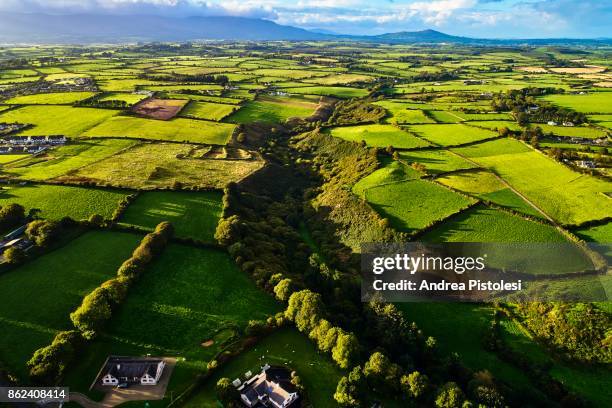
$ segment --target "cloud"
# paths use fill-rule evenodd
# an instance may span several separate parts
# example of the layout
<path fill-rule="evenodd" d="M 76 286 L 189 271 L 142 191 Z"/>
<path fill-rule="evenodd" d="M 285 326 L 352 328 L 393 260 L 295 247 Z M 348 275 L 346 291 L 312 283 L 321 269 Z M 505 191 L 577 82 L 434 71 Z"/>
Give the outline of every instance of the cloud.
<path fill-rule="evenodd" d="M 233 0 L 225 1 L 218 3 L 202 0 L 0 0 L 0 10 L 19 12 L 42 12 L 64 14 L 86 13 L 137 14 L 154 14 L 174 16 L 213 15 L 229 15 L 273 19 L 278 17 L 271 7 L 253 2 L 248 2 Z"/>
<path fill-rule="evenodd" d="M 337 32 L 357 34 L 374 34 L 386 32 L 413 30 L 433 27 L 451 34 L 488 37 L 593 36 L 612 36 L 609 23 L 612 19 L 612 2 L 589 0 L 382 0 L 0 0 L 0 10 L 27 12 L 79 13 L 156 14 L 172 16 L 217 15 L 230 15 L 269 19 L 279 23 L 309 28 L 325 29 Z"/>

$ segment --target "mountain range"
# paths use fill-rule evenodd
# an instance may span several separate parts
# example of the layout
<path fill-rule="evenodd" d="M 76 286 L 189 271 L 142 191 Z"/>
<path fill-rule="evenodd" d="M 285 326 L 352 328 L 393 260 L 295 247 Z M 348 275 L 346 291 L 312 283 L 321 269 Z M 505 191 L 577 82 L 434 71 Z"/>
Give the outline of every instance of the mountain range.
<path fill-rule="evenodd" d="M 480 39 L 448 35 L 434 30 L 408 31 L 369 36 L 340 35 L 322 31 L 310 31 L 296 27 L 280 25 L 268 20 L 226 16 L 171 17 L 150 15 L 107 15 L 89 14 L 55 15 L 36 13 L 0 13 L 0 44 L 22 43 L 42 43 L 46 44 L 63 43 L 79 44 L 96 43 L 112 43 L 166 41 L 229 40 L 292 40 L 296 41 L 317 40 L 336 40 L 391 43 L 452 43 L 494 45 L 527 44 L 612 44 L 612 39 Z"/>

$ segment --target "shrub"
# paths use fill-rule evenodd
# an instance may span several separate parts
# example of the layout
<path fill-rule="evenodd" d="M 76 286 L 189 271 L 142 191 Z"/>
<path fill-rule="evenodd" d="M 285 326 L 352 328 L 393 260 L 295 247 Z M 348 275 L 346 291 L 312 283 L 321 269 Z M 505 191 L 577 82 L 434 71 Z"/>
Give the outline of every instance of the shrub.
<path fill-rule="evenodd" d="M 37 245 L 41 247 L 45 247 L 49 245 L 59 233 L 59 224 L 55 222 L 46 220 L 34 220 L 27 225 L 26 232 L 26 236 L 31 240 Z"/>
<path fill-rule="evenodd" d="M 293 291 L 292 279 L 286 278 L 277 283 L 274 288 L 274 292 L 277 298 L 282 301 L 287 301 Z"/>
<path fill-rule="evenodd" d="M 465 396 L 463 392 L 456 383 L 452 382 L 448 382 L 442 386 L 439 390 L 435 400 L 435 406 L 439 408 L 461 408 L 465 400 Z"/>
<path fill-rule="evenodd" d="M 13 247 L 8 248 L 3 254 L 5 261 L 10 264 L 18 264 L 24 261 L 26 257 L 25 253 L 21 248 L 13 246 Z"/>
<path fill-rule="evenodd" d="M 11 203 L 1 208 L 0 209 L 0 228 L 5 229 L 11 228 L 17 226 L 25 220 L 25 211 L 24 207 L 15 203 Z"/>

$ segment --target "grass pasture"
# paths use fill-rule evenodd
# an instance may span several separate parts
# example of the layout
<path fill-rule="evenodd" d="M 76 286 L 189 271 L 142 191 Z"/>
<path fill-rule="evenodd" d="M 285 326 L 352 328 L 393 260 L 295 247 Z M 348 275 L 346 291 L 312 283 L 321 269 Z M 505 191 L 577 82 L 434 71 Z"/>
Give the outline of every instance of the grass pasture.
<path fill-rule="evenodd" d="M 608 92 L 594 92 L 583 95 L 578 95 L 558 94 L 545 96 L 543 99 L 557 106 L 568 108 L 577 112 L 590 113 L 612 114 L 612 93 Z"/>
<path fill-rule="evenodd" d="M 403 102 L 387 100 L 383 100 L 372 103 L 375 105 L 383 107 L 389 112 L 390 118 L 388 119 L 391 123 L 404 124 L 432 123 L 436 123 L 422 112 L 424 111 L 418 109 L 414 109 L 413 104 L 407 104 Z"/>
<path fill-rule="evenodd" d="M 569 389 L 585 397 L 597 407 L 605 407 L 612 398 L 612 391 L 606 386 L 611 374 L 605 367 L 591 368 L 570 365 L 561 361 L 556 361 L 548 354 L 547 350 L 540 345 L 513 321 L 505 319 L 500 323 L 502 340 L 514 351 L 530 361 L 545 366 L 551 366 L 549 373 L 553 378 L 559 381 Z"/>
<path fill-rule="evenodd" d="M 182 118 L 177 118 L 167 121 L 163 121 L 125 116 L 117 116 L 107 120 L 85 132 L 83 136 L 96 137 L 120 137 L 172 141 L 181 142 L 186 141 L 198 143 L 215 144 L 223 145 L 227 142 L 233 131 L 235 126 L 231 124 L 208 122 Z"/>
<path fill-rule="evenodd" d="M 357 98 L 366 96 L 369 92 L 364 89 L 350 87 L 330 86 L 309 86 L 305 87 L 284 88 L 284 91 L 293 94 L 311 95 L 330 96 L 341 98 Z"/>
<path fill-rule="evenodd" d="M 14 105 L 70 105 L 91 97 L 96 94 L 92 92 L 59 92 L 57 93 L 49 93 L 18 96 L 4 101 L 4 103 Z"/>
<path fill-rule="evenodd" d="M 383 165 L 384 166 L 358 181 L 353 187 L 352 190 L 355 194 L 362 196 L 364 195 L 366 190 L 381 185 L 416 179 L 420 178 L 422 174 L 408 166 L 398 161 L 389 161 Z"/>
<path fill-rule="evenodd" d="M 19 133 L 21 135 L 27 136 L 32 135 L 64 135 L 68 137 L 74 137 L 79 136 L 89 129 L 101 123 L 117 114 L 115 110 L 62 106 L 49 106 L 31 105 L 8 111 L 0 114 L 0 122 L 31 124 L 34 126 Z"/>
<path fill-rule="evenodd" d="M 379 124 L 374 124 L 370 125 L 365 125 L 338 127 L 331 129 L 330 134 L 335 137 L 354 142 L 360 142 L 364 139 L 369 146 L 382 147 L 392 146 L 395 148 L 415 148 L 428 146 L 428 143 L 393 125 Z"/>
<path fill-rule="evenodd" d="M 467 207 L 475 201 L 433 183 L 420 180 L 407 181 L 378 186 L 365 190 L 365 197 L 372 207 L 384 217 L 389 219 L 391 225 L 399 230 L 410 232 L 422 229 Z"/>
<path fill-rule="evenodd" d="M 430 150 L 422 150 L 406 152 L 399 152 L 400 159 L 408 164 L 417 163 L 421 164 L 425 166 L 425 171 L 429 174 L 438 174 L 452 171 L 475 168 L 475 165 L 445 149 L 434 149 Z"/>
<path fill-rule="evenodd" d="M 423 241 L 436 242 L 502 242 L 506 243 L 519 242 L 566 242 L 566 240 L 554 227 L 529 220 L 498 210 L 479 205 L 460 214 L 450 221 L 440 225 L 423 236 Z"/>
<path fill-rule="evenodd" d="M 180 116 L 191 118 L 219 121 L 238 109 L 240 109 L 233 105 L 208 102 L 201 102 L 191 101 L 181 112 Z"/>
<path fill-rule="evenodd" d="M 470 195 L 473 195 L 483 200 L 491 202 L 531 216 L 542 217 L 540 213 L 516 194 L 492 173 L 487 171 L 468 171 L 444 175 L 436 179 L 437 182 Z"/>
<path fill-rule="evenodd" d="M 92 189 L 88 188 L 42 184 L 40 185 L 12 186 L 3 187 L 0 191 L 0 206 L 4 206 L 10 203 L 16 203 L 25 207 L 26 211 L 34 209 L 40 210 L 40 216 L 44 218 L 59 220 L 65 217 L 70 217 L 76 220 L 87 219 L 94 214 L 98 214 L 107 219 L 111 218 L 113 211 L 118 207 L 119 201 L 125 198 L 128 193 L 115 190 Z"/>
<path fill-rule="evenodd" d="M 109 101 L 122 101 L 126 103 L 130 106 L 136 104 L 147 97 L 147 95 L 138 94 L 134 93 L 126 92 L 110 92 L 105 94 L 102 97 L 98 99 L 100 102 Z"/>
<path fill-rule="evenodd" d="M 133 234 L 103 231 L 90 231 L 62 247 L 24 264 L 15 270 L 0 275 L 0 320 L 4 329 L 0 332 L 0 360 L 8 366 L 10 370 L 23 379 L 27 379 L 25 363 L 36 349 L 49 344 L 57 331 L 70 329 L 72 325 L 68 315 L 80 304 L 83 297 L 99 284 L 115 275 L 116 270 L 123 261 L 128 258 L 142 237 Z"/>
<path fill-rule="evenodd" d="M 246 274 L 242 273 L 225 252 L 170 244 L 131 290 L 127 299 L 111 320 L 104 333 L 90 346 L 78 365 L 71 370 L 65 380 L 65 384 L 78 391 L 85 393 L 108 354 L 141 356 L 148 354 L 159 356 L 173 356 L 182 358 L 174 372 L 169 388 L 175 396 L 192 382 L 197 374 L 206 371 L 206 365 L 223 347 L 223 338 L 209 347 L 204 347 L 201 343 L 214 338 L 219 331 L 225 329 L 231 332 L 245 327 L 249 320 L 262 319 L 281 310 L 281 306 L 269 295 L 259 290 Z M 166 392 L 165 405 L 169 402 L 171 392 Z"/>
<path fill-rule="evenodd" d="M 200 192 L 169 192 L 161 191 L 157 192 L 142 192 L 123 214 L 120 221 L 121 225 L 132 225 L 152 231 L 156 225 L 163 221 L 168 221 L 172 223 L 175 229 L 175 235 L 179 237 L 192 238 L 203 241 L 213 241 L 216 227 L 221 214 L 222 204 L 222 193 L 216 191 Z"/>
<path fill-rule="evenodd" d="M 312 115 L 318 104 L 311 100 L 298 98 L 280 97 L 261 97 L 256 100 L 245 102 L 242 108 L 228 117 L 226 121 L 240 124 L 244 123 L 261 122 L 270 123 L 282 123 L 292 117 L 306 117 Z"/>
<path fill-rule="evenodd" d="M 43 153 L 29 158 L 16 163 L 4 166 L 3 171 L 12 175 L 29 180 L 44 180 L 51 179 L 66 174 L 79 168 L 110 156 L 124 149 L 134 145 L 136 142 L 132 140 L 110 139 L 91 139 L 72 143 L 49 150 Z"/>
<path fill-rule="evenodd" d="M 423 138 L 437 145 L 444 146 L 455 146 L 478 141 L 497 136 L 494 132 L 487 130 L 461 124 L 426 124 L 424 125 L 412 125 L 409 127 L 410 131 Z"/>
<path fill-rule="evenodd" d="M 532 127 L 535 128 L 536 126 L 540 127 L 545 134 L 552 133 L 558 136 L 568 137 L 587 138 L 593 139 L 597 138 L 601 138 L 606 136 L 607 132 L 598 128 L 590 126 L 576 126 L 572 127 L 558 126 L 553 126 L 546 124 L 533 124 Z"/>
<path fill-rule="evenodd" d="M 263 162 L 258 160 L 241 160 L 207 159 L 191 157 L 192 152 L 211 148 L 185 144 L 167 143 L 141 143 L 114 156 L 93 163 L 58 179 L 67 182 L 79 182 L 90 181 L 104 185 L 119 187 L 139 189 L 172 187 L 174 183 L 178 181 L 186 187 L 223 188 L 229 181 L 239 181 L 256 170 L 262 167 Z M 155 121 L 162 124 L 167 122 Z"/>
<path fill-rule="evenodd" d="M 520 142 L 512 140 L 497 140 L 456 150 L 470 157 L 480 164 L 492 170 L 557 221 L 564 224 L 579 224 L 586 221 L 602 219 L 612 214 L 612 200 L 605 194 L 611 191 L 609 183 L 593 177 L 575 172 L 542 154 L 531 150 Z"/>

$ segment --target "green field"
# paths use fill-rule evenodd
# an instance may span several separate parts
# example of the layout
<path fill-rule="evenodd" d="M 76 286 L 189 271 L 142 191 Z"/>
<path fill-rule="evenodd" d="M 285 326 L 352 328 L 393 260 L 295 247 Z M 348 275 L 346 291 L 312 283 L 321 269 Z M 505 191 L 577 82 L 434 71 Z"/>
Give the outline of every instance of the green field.
<path fill-rule="evenodd" d="M 388 119 L 391 123 L 404 124 L 429 123 L 434 123 L 434 121 L 425 115 L 422 110 L 414 109 L 412 104 L 408 104 L 404 102 L 382 100 L 373 103 L 384 108 L 389 112 L 390 118 Z"/>
<path fill-rule="evenodd" d="M 576 366 L 554 360 L 542 346 L 537 343 L 514 321 L 503 319 L 500 325 L 502 338 L 514 352 L 535 363 L 546 366 L 553 366 L 548 370 L 552 377 L 560 382 L 569 389 L 584 396 L 598 407 L 605 407 L 612 398 L 612 390 L 606 386 L 612 374 L 603 367 L 597 368 L 591 368 Z"/>
<path fill-rule="evenodd" d="M 407 152 L 399 152 L 400 160 L 410 164 L 414 163 L 418 163 L 425 166 L 425 171 L 429 174 L 438 174 L 452 171 L 475 168 L 475 165 L 445 149 L 437 149 L 433 150 L 422 150 Z"/>
<path fill-rule="evenodd" d="M 123 214 L 120 221 L 122 225 L 133 225 L 150 230 L 154 229 L 156 225 L 163 221 L 168 221 L 172 223 L 175 229 L 175 235 L 179 237 L 192 238 L 204 241 L 213 241 L 216 226 L 221 215 L 222 201 L 222 193 L 216 191 L 206 192 L 158 192 L 142 192 Z"/>
<path fill-rule="evenodd" d="M 608 222 L 608 223 L 601 225 L 584 228 L 574 231 L 577 235 L 587 241 L 607 244 L 612 242 L 612 222 Z"/>
<path fill-rule="evenodd" d="M 99 284 L 115 275 L 116 270 L 123 261 L 128 258 L 141 237 L 133 234 L 103 231 L 92 231 L 72 241 L 66 245 L 48 254 L 33 260 L 14 270 L 0 275 L 0 318 L 3 328 L 0 332 L 0 360 L 22 379 L 27 379 L 25 363 L 36 349 L 48 345 L 57 331 L 71 329 L 69 314 L 80 304 L 83 297 Z"/>
<path fill-rule="evenodd" d="M 23 159 L 30 156 L 27 154 L 3 154 L 1 155 L 0 156 L 0 165 L 1 165 L 13 162 L 17 160 Z"/>
<path fill-rule="evenodd" d="M 569 95 L 559 94 L 546 96 L 543 99 L 556 105 L 574 110 L 578 112 L 589 113 L 593 113 L 612 114 L 612 93 L 608 92 L 593 92 L 583 95 Z"/>
<path fill-rule="evenodd" d="M 478 250 L 487 253 L 487 265 L 499 267 L 509 267 L 509 265 L 519 265 L 518 270 L 525 273 L 536 274 L 557 274 L 570 273 L 592 268 L 592 264 L 584 253 L 577 247 L 569 244 L 568 239 L 556 229 L 549 225 L 528 220 L 506 212 L 486 207 L 481 205 L 468 210 L 428 232 L 421 238 L 425 241 L 434 242 L 470 242 L 495 243 L 490 245 L 485 244 Z M 518 247 L 509 252 L 507 247 L 499 247 L 498 243 L 538 243 L 551 244 L 544 247 L 540 245 L 526 248 Z M 531 256 L 533 251 L 539 251 L 540 255 L 536 257 Z M 560 243 L 566 244 L 561 246 L 555 245 Z M 529 263 L 524 262 L 529 259 Z"/>
<path fill-rule="evenodd" d="M 195 374 L 206 370 L 206 365 L 223 347 L 223 340 L 227 340 L 231 333 L 244 327 L 249 320 L 262 319 L 281 310 L 280 305 L 269 295 L 259 290 L 246 274 L 242 273 L 225 252 L 171 244 L 147 270 L 133 288 L 119 311 L 114 315 L 101 338 L 91 345 L 79 364 L 72 369 L 65 380 L 65 384 L 78 391 L 85 392 L 108 355 L 140 355 L 173 356 L 182 358 L 173 374 L 169 390 L 176 394 L 193 381 Z M 220 339 L 211 346 L 205 348 L 202 343 L 211 339 Z M 216 335 L 224 330 L 228 333 L 218 337 Z M 170 400 L 170 392 L 166 392 L 166 399 Z"/>
<path fill-rule="evenodd" d="M 507 128 L 513 131 L 521 131 L 522 127 L 517 124 L 516 122 L 491 120 L 492 121 L 473 121 L 469 122 L 469 125 L 489 129 L 494 130 L 498 129 Z"/>
<path fill-rule="evenodd" d="M 284 91 L 293 94 L 311 95 L 332 96 L 340 98 L 352 98 L 363 97 L 367 95 L 368 91 L 364 89 L 347 87 L 319 86 L 309 86 L 307 87 L 289 88 L 285 88 Z"/>
<path fill-rule="evenodd" d="M 540 213 L 516 194 L 492 173 L 487 171 L 470 171 L 450 174 L 437 178 L 436 181 L 442 184 L 465 193 L 473 195 L 483 200 L 488 201 L 532 216 L 543 217 Z"/>
<path fill-rule="evenodd" d="M 3 102 L 7 104 L 24 105 L 66 105 L 70 105 L 76 102 L 89 98 L 96 94 L 92 92 L 59 92 L 57 93 L 51 93 L 27 95 L 14 97 Z"/>
<path fill-rule="evenodd" d="M 96 137 L 123 137 L 181 142 L 185 141 L 197 143 L 216 144 L 222 145 L 226 144 L 234 129 L 235 125 L 220 123 L 208 122 L 181 118 L 177 118 L 167 121 L 140 118 L 124 116 L 118 116 L 107 120 L 85 132 L 83 136 Z"/>
<path fill-rule="evenodd" d="M 450 221 L 440 225 L 424 235 L 423 240 L 434 242 L 566 242 L 566 240 L 554 227 L 522 218 L 499 210 L 478 206 L 455 217 Z"/>
<path fill-rule="evenodd" d="M 4 206 L 10 203 L 17 203 L 23 205 L 27 211 L 34 209 L 40 210 L 40 216 L 44 218 L 59 220 L 64 217 L 70 217 L 76 220 L 87 219 L 94 214 L 98 214 L 107 219 L 111 218 L 113 211 L 117 208 L 119 203 L 128 193 L 115 190 L 89 189 L 85 188 L 54 185 L 29 185 L 25 186 L 8 186 L 0 189 L 0 205 Z"/>
<path fill-rule="evenodd" d="M 198 102 L 192 101 L 183 108 L 180 114 L 181 116 L 200 119 L 219 121 L 238 109 L 236 106 L 232 105 L 207 102 Z"/>
<path fill-rule="evenodd" d="M 398 161 L 387 160 L 382 167 L 360 180 L 354 185 L 352 190 L 355 194 L 363 196 L 366 190 L 376 186 L 403 181 L 420 178 L 422 174 L 408 166 Z"/>
<path fill-rule="evenodd" d="M 252 348 L 229 362 L 204 383 L 202 388 L 183 406 L 193 408 L 218 408 L 218 404 L 215 389 L 216 382 L 223 377 L 233 379 L 242 377 L 246 371 L 259 372 L 263 364 L 267 363 L 273 366 L 284 366 L 297 372 L 304 384 L 309 402 L 315 407 L 336 407 L 337 405 L 333 399 L 336 385 L 342 374 L 329 357 L 316 350 L 315 346 L 306 336 L 291 328 L 284 328 L 263 339 Z"/>
<path fill-rule="evenodd" d="M 558 136 L 570 137 L 587 138 L 599 138 L 606 137 L 607 132 L 598 128 L 590 126 L 576 126 L 572 127 L 560 126 L 553 126 L 546 124 L 532 124 L 531 128 L 540 127 L 545 134 L 552 133 Z"/>
<path fill-rule="evenodd" d="M 493 315 L 493 310 L 490 306 L 476 304 L 443 302 L 433 303 L 420 303 L 401 303 L 397 305 L 410 321 L 415 321 L 427 336 L 434 336 L 437 341 L 437 345 L 441 352 L 445 354 L 458 353 L 462 362 L 471 369 L 476 371 L 487 369 L 499 380 L 512 384 L 514 388 L 525 394 L 526 399 L 534 403 L 543 397 L 526 374 L 513 365 L 500 359 L 494 352 L 485 350 L 482 339 L 489 328 Z"/>
<path fill-rule="evenodd" d="M 134 140 L 108 139 L 95 139 L 90 140 L 85 140 L 52 149 L 38 155 L 14 164 L 4 166 L 3 171 L 7 173 L 24 179 L 33 180 L 45 180 L 57 177 L 76 170 L 87 165 L 98 161 L 115 154 L 120 151 L 136 144 Z"/>
<path fill-rule="evenodd" d="M 254 122 L 277 123 L 282 123 L 292 117 L 305 117 L 309 116 L 315 111 L 317 104 L 311 101 L 294 98 L 264 98 L 266 99 L 245 102 L 242 108 L 227 118 L 227 121 L 234 123 L 250 123 Z"/>
<path fill-rule="evenodd" d="M 455 146 L 482 140 L 496 136 L 496 133 L 487 130 L 461 124 L 433 124 L 429 125 L 413 125 L 408 128 L 417 135 L 435 144 L 442 146 Z"/>
<path fill-rule="evenodd" d="M 186 187 L 224 188 L 227 182 L 240 180 L 263 166 L 263 161 L 257 160 L 240 160 L 206 159 L 191 156 L 194 152 L 210 150 L 210 146 L 202 146 L 174 143 L 142 143 L 115 155 L 81 168 L 57 179 L 66 182 L 77 182 L 90 181 L 96 183 L 118 187 L 138 189 L 165 188 L 173 187 L 175 182 L 180 182 Z"/>
<path fill-rule="evenodd" d="M 612 210 L 612 201 L 604 194 L 611 191 L 609 183 L 593 177 L 577 173 L 536 151 L 524 151 L 527 147 L 518 141 L 502 140 L 495 140 L 456 151 L 469 157 L 498 174 L 513 187 L 535 203 L 548 214 L 559 222 L 566 224 L 578 224 L 586 221 L 599 219 L 609 216 Z"/>
<path fill-rule="evenodd" d="M 97 100 L 102 102 L 111 100 L 118 101 L 124 101 L 129 105 L 133 105 L 139 102 L 147 97 L 147 95 L 138 94 L 125 92 L 111 92 L 106 94 Z"/>
<path fill-rule="evenodd" d="M 439 220 L 447 217 L 469 206 L 474 200 L 455 193 L 428 181 L 414 180 L 404 182 L 394 183 L 371 188 L 365 191 L 365 196 L 368 202 L 384 217 L 389 219 L 391 225 L 400 230 L 410 232 L 424 228 Z"/>
<path fill-rule="evenodd" d="M 433 110 L 427 112 L 436 122 L 444 124 L 450 124 L 462 122 L 462 118 L 458 116 L 452 112 Z"/>
<path fill-rule="evenodd" d="M 377 124 L 367 125 L 339 127 L 331 129 L 330 134 L 335 137 L 350 141 L 360 142 L 364 139 L 369 146 L 382 147 L 392 146 L 395 148 L 410 148 L 423 147 L 428 145 L 428 143 L 393 125 Z"/>
<path fill-rule="evenodd" d="M 24 107 L 6 112 L 0 114 L 0 122 L 31 124 L 34 126 L 19 133 L 21 135 L 64 135 L 68 137 L 74 137 L 79 136 L 89 129 L 99 124 L 109 118 L 117 114 L 115 110 L 61 106 L 24 106 Z"/>

